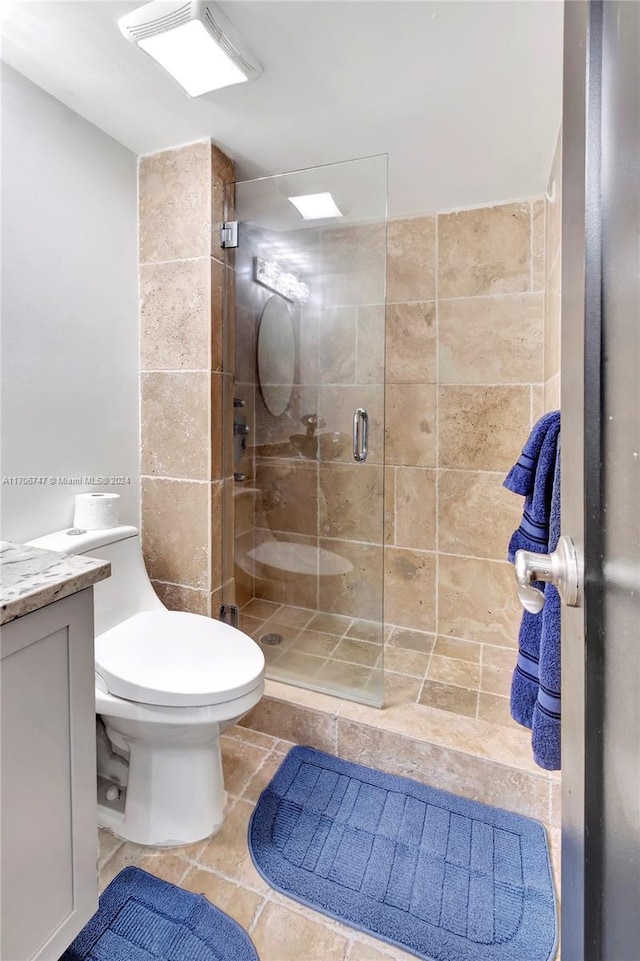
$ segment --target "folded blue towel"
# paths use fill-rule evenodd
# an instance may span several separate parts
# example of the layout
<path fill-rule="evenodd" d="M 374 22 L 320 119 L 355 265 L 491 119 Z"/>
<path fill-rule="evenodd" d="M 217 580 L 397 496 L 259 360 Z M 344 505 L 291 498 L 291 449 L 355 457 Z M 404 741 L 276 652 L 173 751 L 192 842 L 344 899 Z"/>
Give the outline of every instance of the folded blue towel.
<path fill-rule="evenodd" d="M 559 684 L 559 643 L 560 637 L 559 598 L 553 585 L 535 583 L 545 595 L 545 607 L 540 614 L 523 613 L 518 642 L 518 658 L 512 681 L 511 698 L 511 715 L 519 723 L 533 729 L 535 719 L 539 738 L 534 737 L 534 756 L 537 763 L 548 769 L 559 768 L 559 738 L 552 734 L 555 725 L 559 731 Z M 504 486 L 517 493 L 526 495 L 522 521 L 510 540 L 508 558 L 513 562 L 516 550 L 523 549 L 539 553 L 547 553 L 555 547 L 559 533 L 560 488 L 559 447 L 560 413 L 556 411 L 546 415 L 536 424 L 517 463 L 505 479 Z M 557 528 L 557 535 L 551 548 L 552 503 L 557 512 L 554 518 Z M 547 742 L 555 746 L 547 750 Z M 545 680 L 541 688 L 541 674 Z M 543 651 L 545 662 L 542 667 Z"/>

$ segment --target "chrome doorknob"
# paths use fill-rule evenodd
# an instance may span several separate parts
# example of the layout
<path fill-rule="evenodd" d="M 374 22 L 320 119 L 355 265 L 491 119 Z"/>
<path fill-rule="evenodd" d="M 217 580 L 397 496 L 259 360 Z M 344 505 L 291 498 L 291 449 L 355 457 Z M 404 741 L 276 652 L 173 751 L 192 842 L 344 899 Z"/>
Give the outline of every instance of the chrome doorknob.
<path fill-rule="evenodd" d="M 564 604 L 568 606 L 578 606 L 580 583 L 580 569 L 576 547 L 570 537 L 563 535 L 559 540 L 555 551 L 550 554 L 540 554 L 519 549 L 515 555 L 515 574 L 519 599 L 523 607 L 529 612 L 535 614 L 542 610 L 545 600 L 543 592 L 532 585 L 534 581 L 554 583 Z"/>

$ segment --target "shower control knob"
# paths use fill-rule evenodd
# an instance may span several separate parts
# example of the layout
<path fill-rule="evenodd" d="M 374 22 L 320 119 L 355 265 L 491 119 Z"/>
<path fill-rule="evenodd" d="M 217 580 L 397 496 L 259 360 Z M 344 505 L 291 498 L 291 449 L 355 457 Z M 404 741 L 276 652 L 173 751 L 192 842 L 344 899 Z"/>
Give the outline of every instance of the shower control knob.
<path fill-rule="evenodd" d="M 234 434 L 241 436 L 247 436 L 250 432 L 250 427 L 245 424 L 234 424 Z"/>
<path fill-rule="evenodd" d="M 234 398 L 233 403 L 234 408 L 245 408 L 246 406 L 246 400 L 241 398 Z"/>

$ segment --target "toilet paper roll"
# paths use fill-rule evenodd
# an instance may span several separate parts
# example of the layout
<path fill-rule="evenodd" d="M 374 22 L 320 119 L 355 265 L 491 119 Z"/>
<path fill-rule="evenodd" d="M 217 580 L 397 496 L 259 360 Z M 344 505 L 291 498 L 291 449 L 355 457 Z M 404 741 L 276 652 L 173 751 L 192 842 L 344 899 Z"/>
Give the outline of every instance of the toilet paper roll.
<path fill-rule="evenodd" d="M 119 503 L 120 495 L 113 493 L 84 493 L 76 495 L 75 500 L 74 518 L 73 523 L 75 528 L 86 530 L 99 530 L 112 528 L 119 525 Z"/>

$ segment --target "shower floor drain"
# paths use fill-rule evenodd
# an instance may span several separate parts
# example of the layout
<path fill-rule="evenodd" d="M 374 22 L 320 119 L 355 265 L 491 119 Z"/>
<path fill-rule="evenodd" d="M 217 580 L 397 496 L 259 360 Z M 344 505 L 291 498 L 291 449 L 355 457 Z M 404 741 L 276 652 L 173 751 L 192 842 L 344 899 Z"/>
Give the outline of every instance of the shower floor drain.
<path fill-rule="evenodd" d="M 260 642 L 265 645 L 270 646 L 276 646 L 281 644 L 283 640 L 283 636 L 278 633 L 269 633 L 261 637 Z"/>

